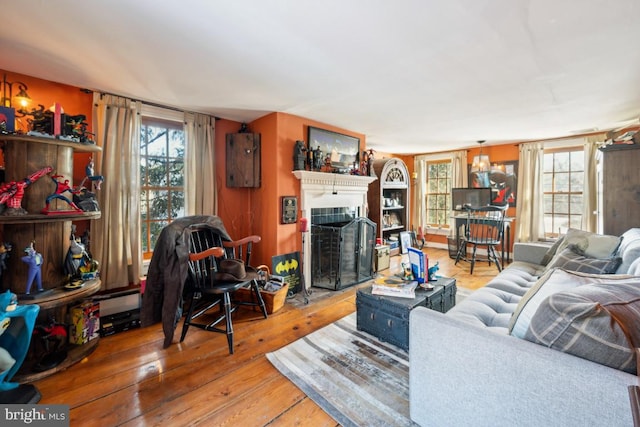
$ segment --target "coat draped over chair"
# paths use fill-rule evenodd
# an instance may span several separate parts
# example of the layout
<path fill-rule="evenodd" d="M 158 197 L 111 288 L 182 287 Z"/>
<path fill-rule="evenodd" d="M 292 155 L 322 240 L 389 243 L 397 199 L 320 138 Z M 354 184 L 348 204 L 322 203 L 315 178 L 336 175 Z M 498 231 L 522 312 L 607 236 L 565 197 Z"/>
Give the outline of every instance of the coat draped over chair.
<path fill-rule="evenodd" d="M 145 290 L 142 298 L 141 319 L 141 326 L 145 327 L 161 321 L 165 338 L 163 348 L 171 346 L 175 329 L 182 315 L 183 291 L 188 272 L 189 244 L 189 226 L 196 224 L 206 224 L 218 230 L 223 241 L 231 241 L 221 219 L 216 216 L 207 216 L 201 215 L 183 217 L 173 221 L 162 230 L 155 245 L 146 280 Z"/>

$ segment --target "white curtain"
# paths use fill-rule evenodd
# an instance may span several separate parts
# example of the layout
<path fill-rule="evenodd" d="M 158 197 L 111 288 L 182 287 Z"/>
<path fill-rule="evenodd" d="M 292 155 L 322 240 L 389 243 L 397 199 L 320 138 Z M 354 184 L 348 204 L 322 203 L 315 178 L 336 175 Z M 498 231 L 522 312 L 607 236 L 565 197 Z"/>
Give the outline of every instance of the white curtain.
<path fill-rule="evenodd" d="M 606 139 L 606 134 L 600 134 L 587 137 L 584 144 L 584 176 L 582 224 L 582 229 L 586 231 L 597 232 L 598 226 L 598 185 L 597 166 L 600 153 L 598 148 Z"/>
<path fill-rule="evenodd" d="M 102 148 L 102 153 L 94 156 L 96 173 L 105 177 L 97 196 L 100 205 L 101 219 L 91 221 L 91 254 L 100 264 L 100 273 L 103 289 L 112 289 L 139 283 L 142 259 L 140 239 L 139 184 L 139 142 L 141 119 L 140 114 L 141 106 L 140 102 L 111 95 L 95 93 L 93 117 L 96 144 Z"/>
<path fill-rule="evenodd" d="M 451 182 L 452 188 L 464 188 L 468 187 L 467 151 L 466 150 L 451 152 Z M 451 215 L 449 221 L 450 230 L 455 234 L 455 220 Z"/>
<path fill-rule="evenodd" d="M 519 145 L 519 172 L 517 190 L 516 225 L 515 240 L 522 242 L 536 241 L 544 238 L 544 206 L 543 183 L 543 169 L 544 147 L 541 142 L 533 142 Z"/>
<path fill-rule="evenodd" d="M 192 113 L 185 113 L 185 140 L 186 144 L 185 151 L 185 210 L 187 215 L 217 215 L 217 189 L 215 175 L 215 118 L 207 115 Z"/>
<path fill-rule="evenodd" d="M 451 160 L 451 182 L 452 188 L 459 187 L 468 187 L 467 154 L 466 150 L 452 152 L 429 155 L 423 155 L 415 157 L 414 169 L 417 173 L 417 182 L 415 186 L 415 208 L 413 218 L 413 223 L 425 230 L 425 224 L 427 224 L 426 211 L 427 213 L 426 199 L 427 161 Z M 450 217 L 450 225 L 452 231 L 455 226 L 455 221 Z"/>
<path fill-rule="evenodd" d="M 414 192 L 414 207 L 415 207 L 413 215 L 412 222 L 416 227 L 416 229 L 421 228 L 424 233 L 426 221 L 426 200 L 425 196 L 426 190 L 426 161 L 424 160 L 424 156 L 416 156 L 414 160 L 414 170 L 417 174 L 417 179 Z"/>

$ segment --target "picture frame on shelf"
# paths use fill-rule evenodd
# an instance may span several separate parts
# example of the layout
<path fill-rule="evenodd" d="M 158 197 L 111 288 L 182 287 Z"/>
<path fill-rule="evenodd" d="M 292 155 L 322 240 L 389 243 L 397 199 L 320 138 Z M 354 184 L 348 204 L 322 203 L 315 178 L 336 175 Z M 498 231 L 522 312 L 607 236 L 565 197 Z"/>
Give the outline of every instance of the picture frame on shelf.
<path fill-rule="evenodd" d="M 408 231 L 404 231 L 399 233 L 400 246 L 400 250 L 401 254 L 407 254 L 408 252 L 408 248 L 413 246 L 412 245 L 412 241 L 413 242 L 411 234 L 413 234 L 412 233 Z"/>

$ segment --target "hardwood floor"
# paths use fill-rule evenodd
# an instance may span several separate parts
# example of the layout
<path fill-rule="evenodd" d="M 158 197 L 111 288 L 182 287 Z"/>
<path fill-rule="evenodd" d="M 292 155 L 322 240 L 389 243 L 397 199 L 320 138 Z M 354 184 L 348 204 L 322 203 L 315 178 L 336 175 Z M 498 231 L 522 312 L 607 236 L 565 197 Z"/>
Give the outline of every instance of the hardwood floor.
<path fill-rule="evenodd" d="M 70 404 L 70 426 L 142 426 L 153 425 L 172 426 L 197 425 L 288 426 L 292 425 L 335 426 L 336 422 L 272 366 L 264 355 L 300 338 L 355 311 L 355 292 L 362 284 L 342 291 L 325 292 L 323 298 L 315 291 L 309 304 L 305 305 L 299 296 L 287 302 L 281 310 L 265 319 L 246 309 L 240 309 L 234 319 L 235 354 L 229 356 L 225 335 L 190 328 L 184 343 L 177 343 L 182 323 L 178 324 L 174 343 L 168 349 L 162 349 L 163 335 L 160 324 L 133 330 L 102 338 L 96 350 L 80 363 L 35 383 L 42 395 L 41 404 Z M 458 288 L 478 289 L 497 274 L 497 268 L 483 263 L 477 264 L 473 276 L 468 275 L 469 265 L 462 261 L 456 267 L 446 251 L 426 247 L 431 264 L 440 261 L 440 275 L 456 278 Z M 396 273 L 401 257 L 391 258 L 391 267 L 384 274 Z"/>

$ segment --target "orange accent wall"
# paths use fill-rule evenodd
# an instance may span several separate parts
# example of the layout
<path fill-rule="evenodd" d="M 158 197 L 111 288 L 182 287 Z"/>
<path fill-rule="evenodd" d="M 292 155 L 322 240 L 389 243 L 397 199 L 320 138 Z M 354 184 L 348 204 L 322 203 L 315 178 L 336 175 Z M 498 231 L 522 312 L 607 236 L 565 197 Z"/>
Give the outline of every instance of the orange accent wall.
<path fill-rule="evenodd" d="M 45 110 L 52 106 L 56 102 L 60 103 L 63 108 L 65 113 L 73 115 L 82 114 L 87 115 L 88 129 L 91 133 L 92 125 L 91 120 L 93 96 L 91 93 L 85 93 L 76 87 L 54 82 L 44 80 L 20 74 L 0 70 L 0 73 L 6 74 L 7 81 L 14 83 L 13 90 L 15 97 L 17 85 L 14 82 L 21 82 L 27 85 L 28 89 L 27 91 L 32 100 L 27 109 L 37 108 L 39 104 L 43 105 Z M 26 118 L 17 118 L 17 129 L 27 132 L 27 125 Z"/>
<path fill-rule="evenodd" d="M 293 156 L 295 140 L 307 140 L 307 132 L 309 125 L 342 133 L 359 138 L 362 149 L 366 146 L 365 135 L 290 114 L 274 112 L 266 115 L 248 124 L 248 131 L 261 134 L 261 188 L 226 188 L 226 133 L 238 133 L 241 124 L 231 120 L 216 120 L 216 175 L 218 183 L 218 213 L 232 238 L 240 238 L 250 234 L 261 235 L 262 241 L 254 247 L 252 264 L 265 264 L 271 267 L 271 256 L 302 250 L 302 238 L 297 224 L 281 224 L 281 196 L 296 196 L 300 206 L 300 182 L 293 174 Z M 301 214 L 299 209 L 298 218 Z"/>

